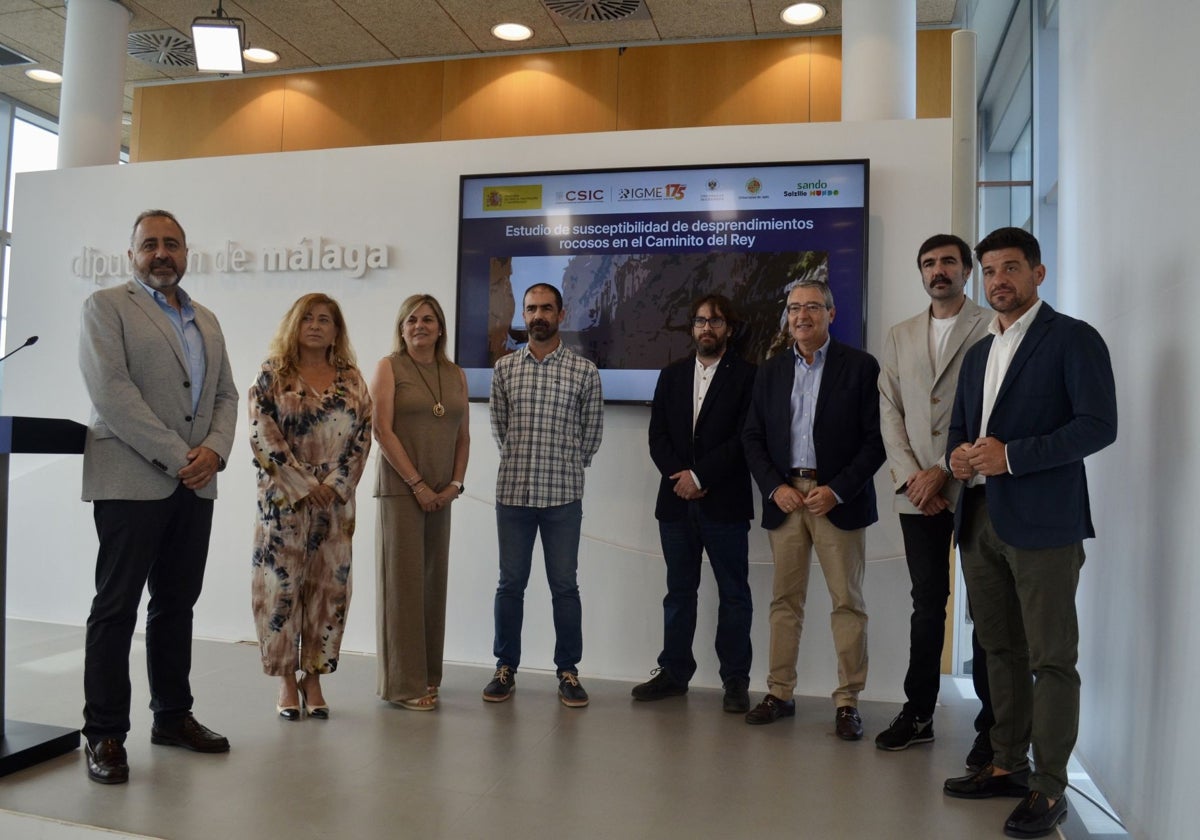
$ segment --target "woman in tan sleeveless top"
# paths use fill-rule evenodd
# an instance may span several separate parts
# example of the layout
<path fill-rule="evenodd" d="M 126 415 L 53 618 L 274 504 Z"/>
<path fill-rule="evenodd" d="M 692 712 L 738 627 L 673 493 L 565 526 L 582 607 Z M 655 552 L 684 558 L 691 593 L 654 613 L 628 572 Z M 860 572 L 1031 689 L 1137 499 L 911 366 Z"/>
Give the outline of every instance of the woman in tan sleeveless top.
<path fill-rule="evenodd" d="M 439 303 L 431 295 L 413 295 L 403 302 L 396 322 L 393 353 L 379 362 L 370 385 L 375 406 L 374 435 L 381 449 L 375 493 L 379 500 L 377 534 L 377 596 L 378 692 L 380 698 L 414 711 L 435 710 L 442 676 L 451 503 L 461 495 L 469 451 L 469 424 L 465 373 L 446 356 L 446 321 Z"/>

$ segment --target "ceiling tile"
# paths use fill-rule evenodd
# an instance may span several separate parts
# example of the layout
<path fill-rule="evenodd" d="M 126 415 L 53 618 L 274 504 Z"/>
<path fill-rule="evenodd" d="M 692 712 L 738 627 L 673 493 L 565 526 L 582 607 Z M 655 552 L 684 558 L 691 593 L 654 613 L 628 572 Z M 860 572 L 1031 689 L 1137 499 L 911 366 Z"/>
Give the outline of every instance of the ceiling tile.
<path fill-rule="evenodd" d="M 394 56 L 403 57 L 467 54 L 477 52 L 475 45 L 436 0 L 340 0 L 342 7 Z"/>
<path fill-rule="evenodd" d="M 567 46 L 568 42 L 549 13 L 539 0 L 494 0 L 483 5 L 475 0 L 437 0 L 452 20 L 467 36 L 480 52 L 506 52 Z M 496 38 L 491 33 L 491 27 L 502 22 L 522 23 L 532 28 L 534 33 L 531 39 L 521 42 L 506 42 Z"/>

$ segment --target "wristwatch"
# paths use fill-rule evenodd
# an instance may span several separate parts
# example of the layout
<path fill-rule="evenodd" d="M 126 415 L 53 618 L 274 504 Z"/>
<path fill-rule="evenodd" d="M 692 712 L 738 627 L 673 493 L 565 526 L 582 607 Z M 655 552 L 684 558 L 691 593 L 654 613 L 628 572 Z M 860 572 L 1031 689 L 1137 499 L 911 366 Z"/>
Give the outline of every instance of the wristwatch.
<path fill-rule="evenodd" d="M 455 480 L 451 480 L 450 484 L 458 488 L 459 493 L 458 494 L 460 497 L 465 491 L 465 486 L 463 482 Z"/>

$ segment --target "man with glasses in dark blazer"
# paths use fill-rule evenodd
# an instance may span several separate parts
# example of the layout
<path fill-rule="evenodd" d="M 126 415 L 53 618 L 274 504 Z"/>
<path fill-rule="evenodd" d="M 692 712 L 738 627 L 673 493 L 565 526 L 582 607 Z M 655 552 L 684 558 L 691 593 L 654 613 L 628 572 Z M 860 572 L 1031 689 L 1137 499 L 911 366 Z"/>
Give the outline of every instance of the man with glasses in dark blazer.
<path fill-rule="evenodd" d="M 684 694 L 698 666 L 692 653 L 703 552 L 707 552 L 718 592 L 716 648 L 724 690 L 723 707 L 726 712 L 745 713 L 750 708 L 748 695 L 751 648 L 752 597 L 748 581 L 748 530 L 754 511 L 750 478 L 743 453 L 741 436 L 756 369 L 728 348 L 737 327 L 731 301 L 715 293 L 693 302 L 689 319 L 696 352 L 665 367 L 659 377 L 652 406 L 649 433 L 650 454 L 661 475 L 655 512 L 666 566 L 667 593 L 664 599 L 664 644 L 651 679 L 631 690 L 635 700 L 651 701 Z"/>

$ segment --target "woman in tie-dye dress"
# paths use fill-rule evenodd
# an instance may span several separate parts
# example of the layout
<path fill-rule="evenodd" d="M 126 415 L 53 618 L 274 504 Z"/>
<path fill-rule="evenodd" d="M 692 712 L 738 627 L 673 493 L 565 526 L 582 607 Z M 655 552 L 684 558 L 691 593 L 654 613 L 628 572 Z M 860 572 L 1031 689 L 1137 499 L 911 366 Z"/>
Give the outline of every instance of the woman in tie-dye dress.
<path fill-rule="evenodd" d="M 269 348 L 269 356 L 249 393 L 250 440 L 257 465 L 258 503 L 252 562 L 252 604 L 264 673 L 281 678 L 276 712 L 285 720 L 299 720 L 306 705 L 310 716 L 325 719 L 329 715 L 319 676 L 335 671 L 351 594 L 351 547 L 355 521 L 355 492 L 371 443 L 371 400 L 355 360 L 339 306 L 323 293 L 301 296 L 284 318 Z"/>

